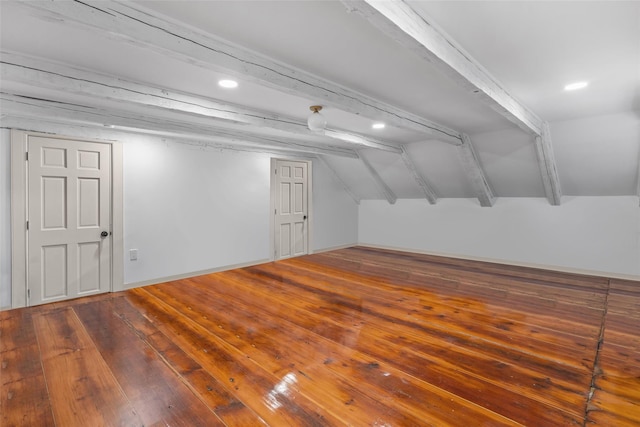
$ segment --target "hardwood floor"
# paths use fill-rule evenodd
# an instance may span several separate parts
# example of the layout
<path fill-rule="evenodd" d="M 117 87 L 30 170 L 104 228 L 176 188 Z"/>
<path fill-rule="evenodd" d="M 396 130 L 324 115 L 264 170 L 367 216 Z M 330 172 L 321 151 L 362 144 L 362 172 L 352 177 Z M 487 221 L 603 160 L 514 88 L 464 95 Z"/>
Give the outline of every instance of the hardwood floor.
<path fill-rule="evenodd" d="M 357 247 L 126 291 L 36 307 L 0 312 L 0 414 L 1 426 L 331 426 L 335 425 L 374 426 L 640 426 L 640 283 Z"/>

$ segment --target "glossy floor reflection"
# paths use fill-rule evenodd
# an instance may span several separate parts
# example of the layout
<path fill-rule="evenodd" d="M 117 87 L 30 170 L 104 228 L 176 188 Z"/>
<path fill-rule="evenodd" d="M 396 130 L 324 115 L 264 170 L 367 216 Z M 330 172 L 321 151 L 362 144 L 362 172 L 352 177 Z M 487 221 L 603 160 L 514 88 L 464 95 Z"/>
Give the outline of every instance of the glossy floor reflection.
<path fill-rule="evenodd" d="M 397 426 L 573 426 L 584 425 L 627 426 L 640 425 L 640 283 L 357 247 L 94 297 L 1 313 L 0 419 L 3 426 L 174 425 L 195 426 L 312 425 Z"/>

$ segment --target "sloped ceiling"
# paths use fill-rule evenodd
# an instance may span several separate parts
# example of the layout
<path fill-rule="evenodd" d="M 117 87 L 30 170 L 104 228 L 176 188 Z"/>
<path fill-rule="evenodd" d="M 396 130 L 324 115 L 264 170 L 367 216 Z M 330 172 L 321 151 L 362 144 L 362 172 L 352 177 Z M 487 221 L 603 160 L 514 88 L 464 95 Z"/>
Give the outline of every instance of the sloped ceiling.
<path fill-rule="evenodd" d="M 125 134 L 140 133 L 192 143 L 320 157 L 336 174 L 356 199 L 424 198 L 433 203 L 445 197 L 477 198 L 479 204 L 490 207 L 497 197 L 547 197 L 552 204 L 560 204 L 562 195 L 599 196 L 640 194 L 640 2 L 438 1 L 183 1 L 91 2 L 27 2 L 1 1 L 0 126 L 126 140 Z M 304 126 L 311 105 L 323 105 L 329 128 L 326 133 L 313 133 Z M 225 91 L 216 84 L 220 78 L 237 78 L 239 88 Z M 563 91 L 565 84 L 585 79 L 590 85 L 581 91 Z M 372 130 L 373 121 L 387 122 L 384 130 Z"/>

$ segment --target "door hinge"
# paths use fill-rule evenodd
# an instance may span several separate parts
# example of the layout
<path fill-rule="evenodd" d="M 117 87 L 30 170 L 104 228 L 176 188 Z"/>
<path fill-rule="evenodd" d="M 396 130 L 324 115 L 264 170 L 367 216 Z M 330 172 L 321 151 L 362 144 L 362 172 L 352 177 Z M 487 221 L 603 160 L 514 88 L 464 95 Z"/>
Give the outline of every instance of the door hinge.
<path fill-rule="evenodd" d="M 26 221 L 26 229 L 29 230 L 29 221 Z"/>
<path fill-rule="evenodd" d="M 24 153 L 26 154 L 25 158 L 28 162 L 29 159 L 28 152 Z"/>
<path fill-rule="evenodd" d="M 277 170 L 278 169 L 274 170 L 274 175 L 277 175 Z"/>
<path fill-rule="evenodd" d="M 30 299 L 30 289 L 27 289 L 27 298 Z"/>

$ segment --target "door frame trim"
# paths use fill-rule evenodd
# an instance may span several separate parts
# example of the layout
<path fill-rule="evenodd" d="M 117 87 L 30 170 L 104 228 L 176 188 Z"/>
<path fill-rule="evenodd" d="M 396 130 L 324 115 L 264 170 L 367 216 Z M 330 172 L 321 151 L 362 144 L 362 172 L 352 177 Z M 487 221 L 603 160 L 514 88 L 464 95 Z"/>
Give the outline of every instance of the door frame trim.
<path fill-rule="evenodd" d="M 37 132 L 23 131 L 12 129 L 11 134 L 11 265 L 11 290 L 11 308 L 27 307 L 27 232 L 26 228 L 27 214 L 27 166 L 26 155 L 28 137 L 33 136 L 38 136 L 62 140 L 71 140 L 107 144 L 111 145 L 111 220 L 112 243 L 111 264 L 111 275 L 110 292 L 124 290 L 124 259 L 123 228 L 123 150 L 122 143 L 117 141 L 97 140 Z"/>
<path fill-rule="evenodd" d="M 270 203 L 269 218 L 270 216 L 269 257 L 269 261 L 275 261 L 275 225 L 276 189 L 275 185 L 276 177 L 275 173 L 277 161 L 287 161 L 298 162 L 307 164 L 307 208 L 308 212 L 307 231 L 307 254 L 313 254 L 312 244 L 313 238 L 313 209 L 312 196 L 313 192 L 312 177 L 312 167 L 313 163 L 311 159 L 291 158 L 280 158 L 272 157 L 270 160 Z"/>

